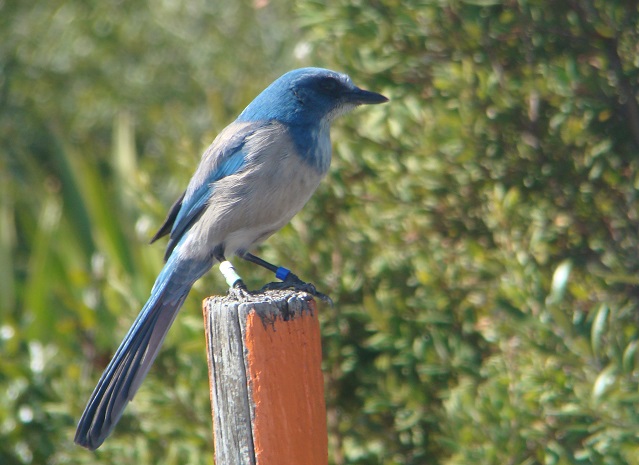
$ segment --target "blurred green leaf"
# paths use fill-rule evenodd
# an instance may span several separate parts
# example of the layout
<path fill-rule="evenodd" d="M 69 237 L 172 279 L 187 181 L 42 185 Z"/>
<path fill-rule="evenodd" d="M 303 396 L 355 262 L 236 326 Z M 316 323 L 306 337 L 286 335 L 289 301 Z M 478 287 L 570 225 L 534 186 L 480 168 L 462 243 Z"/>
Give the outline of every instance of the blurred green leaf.
<path fill-rule="evenodd" d="M 606 336 L 607 322 L 609 314 L 609 309 L 606 304 L 602 304 L 596 312 L 593 324 L 591 330 L 591 344 L 593 353 L 597 356 L 602 355 L 601 350 L 604 343 L 603 338 Z"/>

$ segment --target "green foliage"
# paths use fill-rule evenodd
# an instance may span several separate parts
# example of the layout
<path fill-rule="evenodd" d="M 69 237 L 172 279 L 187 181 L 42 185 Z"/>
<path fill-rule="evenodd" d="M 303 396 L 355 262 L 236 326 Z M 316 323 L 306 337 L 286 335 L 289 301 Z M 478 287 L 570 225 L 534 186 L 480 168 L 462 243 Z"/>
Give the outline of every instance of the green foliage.
<path fill-rule="evenodd" d="M 637 290 L 639 213 L 637 209 L 639 124 L 637 98 L 637 9 L 626 2 L 376 2 L 372 4 L 337 1 L 305 4 L 301 12 L 313 53 L 329 65 L 374 78 L 369 84 L 390 94 L 391 105 L 351 118 L 348 129 L 337 132 L 334 175 L 317 203 L 303 213 L 302 223 L 330 208 L 332 222 L 316 232 L 313 250 L 332 260 L 341 304 L 324 322 L 333 434 L 342 438 L 340 463 L 637 463 L 639 454 L 637 402 Z"/>
<path fill-rule="evenodd" d="M 162 264 L 162 247 L 147 247 L 148 239 L 161 221 L 168 206 L 183 189 L 204 147 L 262 87 L 290 65 L 290 36 L 284 33 L 285 5 L 275 3 L 261 9 L 244 2 L 233 7 L 193 2 L 156 4 L 105 2 L 51 2 L 34 5 L 18 2 L 0 3 L 0 27 L 5 38 L 0 45 L 0 186 L 0 255 L 2 259 L 0 299 L 0 463 L 95 463 L 96 459 L 105 463 L 210 463 L 212 455 L 209 399 L 206 365 L 199 309 L 201 298 L 212 291 L 200 287 L 194 292 L 150 376 L 118 428 L 118 432 L 95 456 L 72 444 L 75 425 L 102 370 L 144 301 Z M 207 288 L 222 290 L 219 280 Z"/>
<path fill-rule="evenodd" d="M 390 96 L 390 104 L 356 111 L 333 129 L 334 159 L 330 176 L 300 215 L 261 249 L 264 258 L 288 265 L 332 295 L 337 307 L 322 309 L 331 462 L 337 464 L 601 464 L 639 464 L 638 306 L 639 300 L 639 158 L 638 56 L 639 12 L 633 2 L 593 0 L 561 2 L 534 0 L 486 1 L 334 1 L 326 2 L 243 2 L 221 6 L 199 2 L 166 4 L 54 2 L 31 5 L 8 1 L 0 9 L 0 174 L 0 463 L 210 463 L 212 446 L 204 352 L 198 301 L 225 286 L 215 273 L 195 287 L 153 370 L 114 434 L 95 455 L 71 445 L 74 426 L 94 383 L 144 300 L 161 265 L 162 248 L 144 246 L 172 200 L 184 186 L 205 146 L 262 87 L 287 69 L 304 64 L 348 71 L 357 83 Z M 239 269 L 256 287 L 269 277 L 242 263 Z"/>

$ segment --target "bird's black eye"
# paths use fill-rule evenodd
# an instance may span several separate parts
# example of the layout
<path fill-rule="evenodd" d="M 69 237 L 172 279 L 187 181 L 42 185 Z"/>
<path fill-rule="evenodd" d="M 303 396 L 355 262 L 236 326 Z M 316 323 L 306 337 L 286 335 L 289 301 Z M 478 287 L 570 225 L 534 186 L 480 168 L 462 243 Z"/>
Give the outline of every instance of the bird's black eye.
<path fill-rule="evenodd" d="M 339 84 L 335 78 L 330 77 L 323 79 L 320 83 L 320 87 L 324 90 L 329 91 L 333 91 L 337 88 Z"/>

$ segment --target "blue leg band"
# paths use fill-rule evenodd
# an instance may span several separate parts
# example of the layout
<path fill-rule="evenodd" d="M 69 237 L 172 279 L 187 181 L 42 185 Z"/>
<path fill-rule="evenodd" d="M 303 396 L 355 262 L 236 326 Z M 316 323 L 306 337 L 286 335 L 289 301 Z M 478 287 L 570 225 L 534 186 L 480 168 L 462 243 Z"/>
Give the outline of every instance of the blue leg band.
<path fill-rule="evenodd" d="M 283 267 L 279 267 L 276 272 L 275 274 L 276 278 L 281 280 L 284 281 L 288 276 L 291 272 L 291 271 Z"/>

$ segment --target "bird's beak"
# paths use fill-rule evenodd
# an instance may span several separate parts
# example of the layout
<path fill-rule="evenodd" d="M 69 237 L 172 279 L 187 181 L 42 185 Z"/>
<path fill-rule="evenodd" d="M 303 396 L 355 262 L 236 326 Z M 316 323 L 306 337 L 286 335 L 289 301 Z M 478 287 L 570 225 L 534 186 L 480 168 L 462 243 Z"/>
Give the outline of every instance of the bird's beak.
<path fill-rule="evenodd" d="M 349 93 L 349 100 L 358 105 L 363 104 L 379 104 L 387 102 L 389 99 L 383 95 L 373 92 L 364 90 L 357 87 Z"/>

